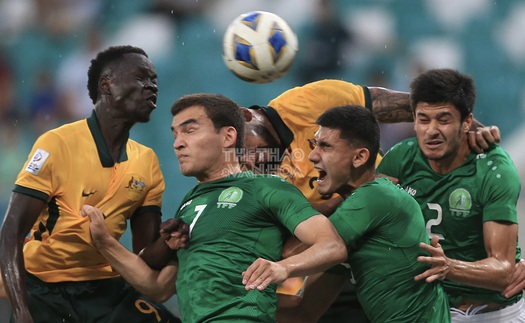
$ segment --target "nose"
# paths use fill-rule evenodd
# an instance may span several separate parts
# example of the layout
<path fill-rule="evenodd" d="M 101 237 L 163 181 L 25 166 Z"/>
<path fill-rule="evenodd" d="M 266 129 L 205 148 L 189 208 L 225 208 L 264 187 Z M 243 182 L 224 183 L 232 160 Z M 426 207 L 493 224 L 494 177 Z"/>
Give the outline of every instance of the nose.
<path fill-rule="evenodd" d="M 313 149 L 308 156 L 308 160 L 311 162 L 316 163 L 319 161 L 319 154 L 317 152 L 317 147 L 314 147 Z"/>
<path fill-rule="evenodd" d="M 148 89 L 156 93 L 158 92 L 158 88 L 157 84 L 153 82 L 150 80 L 149 80 L 144 83 L 144 88 Z"/>
<path fill-rule="evenodd" d="M 435 135 L 439 133 L 438 127 L 438 123 L 436 120 L 432 120 L 428 125 L 427 130 L 426 128 L 426 133 L 429 135 Z"/>
<path fill-rule="evenodd" d="M 174 141 L 173 148 L 174 146 L 174 150 L 179 150 L 183 148 L 184 146 L 184 142 L 181 136 L 177 136 Z"/>

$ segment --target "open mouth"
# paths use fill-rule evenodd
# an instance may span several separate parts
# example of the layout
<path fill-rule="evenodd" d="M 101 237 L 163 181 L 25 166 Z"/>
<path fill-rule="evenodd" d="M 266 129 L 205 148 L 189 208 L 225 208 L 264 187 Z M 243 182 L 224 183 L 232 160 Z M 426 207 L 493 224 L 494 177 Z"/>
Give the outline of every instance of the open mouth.
<path fill-rule="evenodd" d="M 156 108 L 156 102 L 157 98 L 156 95 L 153 95 L 149 97 L 148 96 L 147 101 L 153 106 L 151 107 Z"/>
<path fill-rule="evenodd" d="M 428 141 L 424 144 L 428 147 L 432 149 L 436 148 L 443 143 L 441 142 L 443 141 L 435 140 L 431 140 L 433 141 Z"/>
<path fill-rule="evenodd" d="M 318 179 L 317 181 L 319 182 L 323 182 L 326 178 L 327 174 L 324 170 L 318 169 L 319 174 Z"/>

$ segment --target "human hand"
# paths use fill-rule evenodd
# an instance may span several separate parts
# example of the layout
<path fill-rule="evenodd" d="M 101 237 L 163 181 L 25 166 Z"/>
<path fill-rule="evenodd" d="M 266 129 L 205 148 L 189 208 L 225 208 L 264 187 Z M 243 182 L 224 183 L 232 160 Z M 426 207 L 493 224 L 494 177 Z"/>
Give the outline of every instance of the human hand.
<path fill-rule="evenodd" d="M 280 284 L 281 283 L 288 278 L 288 273 L 286 267 L 279 263 L 260 258 L 252 263 L 242 275 L 243 279 L 242 282 L 245 286 L 245 290 L 263 290 L 267 287 L 272 283 Z"/>
<path fill-rule="evenodd" d="M 468 140 L 470 149 L 476 153 L 482 153 L 483 151 L 488 149 L 491 144 L 498 143 L 501 141 L 500 132 L 499 128 L 496 126 L 488 126 L 486 127 L 479 127 L 474 131 L 472 130 L 468 132 Z"/>
<path fill-rule="evenodd" d="M 430 257 L 426 256 L 419 256 L 417 260 L 420 262 L 425 263 L 431 265 L 431 268 L 420 274 L 414 277 L 415 281 L 419 281 L 423 279 L 428 283 L 432 282 L 436 280 L 441 280 L 445 279 L 447 275 L 450 270 L 450 260 L 446 257 L 442 248 L 439 242 L 439 237 L 435 236 L 431 240 L 431 244 L 429 245 L 422 242 L 420 243 L 420 247 L 431 255 Z"/>
<path fill-rule="evenodd" d="M 111 237 L 106 227 L 103 214 L 101 210 L 95 207 L 88 205 L 82 206 L 80 214 L 85 217 L 88 216 L 90 220 L 90 232 L 94 245 L 98 248 L 103 241 L 108 237 Z"/>
<path fill-rule="evenodd" d="M 502 294 L 505 298 L 509 298 L 514 295 L 522 291 L 525 287 L 525 259 L 521 259 L 515 266 L 515 270 L 513 274 L 511 279 L 511 283 L 506 287 Z"/>
<path fill-rule="evenodd" d="M 166 221 L 161 224 L 160 235 L 165 241 L 168 246 L 173 250 L 177 250 L 181 248 L 186 248 L 188 244 L 189 236 L 189 227 L 182 219 L 178 218 L 173 218 Z"/>

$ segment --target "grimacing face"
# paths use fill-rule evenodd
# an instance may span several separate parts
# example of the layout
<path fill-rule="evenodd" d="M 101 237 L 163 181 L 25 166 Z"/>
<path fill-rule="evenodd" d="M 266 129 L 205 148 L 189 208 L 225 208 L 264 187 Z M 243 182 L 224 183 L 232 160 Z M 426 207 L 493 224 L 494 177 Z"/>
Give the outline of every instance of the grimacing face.
<path fill-rule="evenodd" d="M 451 104 L 441 103 L 443 104 L 432 104 L 421 102 L 416 105 L 415 114 L 414 127 L 420 149 L 427 158 L 432 161 L 441 161 L 449 159 L 453 159 L 463 142 L 469 127 L 468 122 L 462 122 L 460 112 Z"/>
<path fill-rule="evenodd" d="M 220 173 L 224 164 L 219 162 L 225 158 L 223 151 L 222 129 L 218 133 L 215 129 L 212 120 L 208 117 L 204 108 L 200 106 L 193 106 L 183 110 L 173 117 L 172 126 L 172 131 L 174 138 L 174 149 L 179 162 L 180 170 L 183 175 L 195 177 L 200 181 L 205 181 L 215 174 Z"/>
<path fill-rule="evenodd" d="M 340 130 L 323 127 L 321 126 L 315 134 L 313 141 L 314 148 L 307 158 L 314 163 L 314 168 L 320 173 L 317 181 L 318 187 L 319 194 L 330 194 L 337 192 L 344 191 L 351 179 L 352 160 L 355 154 L 355 150 L 349 144 L 347 140 L 340 138 Z"/>
<path fill-rule="evenodd" d="M 132 118 L 137 122 L 145 122 L 149 121 L 151 112 L 156 108 L 157 92 L 158 92 L 157 81 L 157 74 L 154 65 L 148 58 L 143 55 L 135 53 L 130 53 L 123 56 L 122 61 L 117 64 L 112 68 L 110 77 L 111 95 L 111 99 L 121 114 Z"/>

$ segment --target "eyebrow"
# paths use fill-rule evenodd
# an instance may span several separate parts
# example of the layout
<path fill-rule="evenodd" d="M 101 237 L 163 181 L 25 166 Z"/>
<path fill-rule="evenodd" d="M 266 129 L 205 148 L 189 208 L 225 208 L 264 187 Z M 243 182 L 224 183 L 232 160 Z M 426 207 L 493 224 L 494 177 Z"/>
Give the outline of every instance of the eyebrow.
<path fill-rule="evenodd" d="M 186 126 L 190 124 L 198 124 L 198 123 L 197 119 L 193 118 L 191 118 L 177 125 L 178 128 Z M 175 131 L 175 129 L 172 125 L 170 130 Z"/>
<path fill-rule="evenodd" d="M 439 118 L 447 116 L 452 116 L 452 113 L 447 111 L 448 112 L 441 112 L 436 115 L 436 118 Z M 416 116 L 420 116 L 429 117 L 429 115 L 425 113 L 421 112 L 417 112 L 416 115 Z"/>

